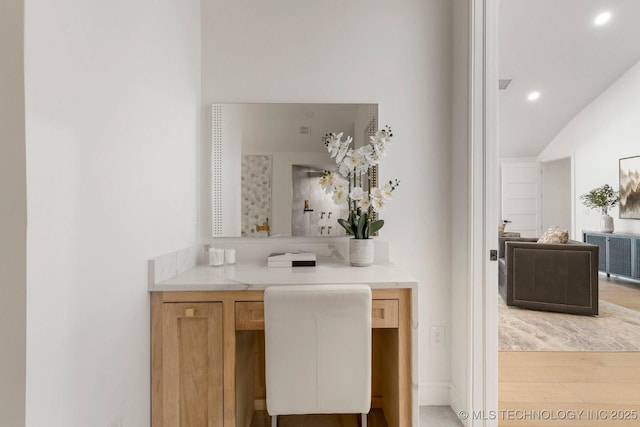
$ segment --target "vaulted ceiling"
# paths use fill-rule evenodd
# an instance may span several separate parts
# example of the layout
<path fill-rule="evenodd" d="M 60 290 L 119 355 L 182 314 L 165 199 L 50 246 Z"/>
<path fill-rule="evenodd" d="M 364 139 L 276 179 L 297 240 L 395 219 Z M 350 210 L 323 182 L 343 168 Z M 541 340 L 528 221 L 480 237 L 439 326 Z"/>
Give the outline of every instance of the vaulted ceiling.
<path fill-rule="evenodd" d="M 536 157 L 566 124 L 613 83 L 640 59 L 640 0 L 501 0 L 499 15 L 499 79 L 513 79 L 507 89 L 499 91 L 499 144 L 501 157 Z M 599 26 L 593 22 L 599 14 L 608 11 L 611 15 L 610 21 Z M 536 90 L 540 95 L 536 101 L 529 101 L 527 96 Z"/>

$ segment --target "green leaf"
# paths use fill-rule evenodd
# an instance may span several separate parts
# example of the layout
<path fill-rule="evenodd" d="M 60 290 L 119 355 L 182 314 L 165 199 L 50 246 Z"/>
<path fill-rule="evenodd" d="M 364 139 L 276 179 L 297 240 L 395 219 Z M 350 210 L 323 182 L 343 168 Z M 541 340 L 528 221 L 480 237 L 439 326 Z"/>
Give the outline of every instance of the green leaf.
<path fill-rule="evenodd" d="M 603 186 L 596 188 L 585 194 L 579 196 L 585 206 L 591 209 L 597 209 L 601 210 L 603 214 L 607 214 L 609 209 L 619 203 L 620 199 L 619 192 L 614 190 L 607 184 L 603 185 Z"/>
<path fill-rule="evenodd" d="M 354 231 L 352 225 L 347 221 L 343 219 L 337 219 L 338 223 L 346 230 L 347 234 L 352 235 L 354 235 Z"/>
<path fill-rule="evenodd" d="M 360 216 L 358 221 L 357 228 L 356 238 L 360 239 L 364 238 L 364 228 L 367 222 L 367 216 L 368 215 L 364 214 Z"/>
<path fill-rule="evenodd" d="M 349 215 L 347 220 L 349 224 L 351 224 L 355 229 L 356 219 L 357 219 L 355 215 L 354 211 L 350 211 Z"/>
<path fill-rule="evenodd" d="M 382 228 L 384 224 L 384 220 L 380 219 L 379 220 L 373 221 L 369 224 L 368 231 L 370 235 L 374 234 Z"/>

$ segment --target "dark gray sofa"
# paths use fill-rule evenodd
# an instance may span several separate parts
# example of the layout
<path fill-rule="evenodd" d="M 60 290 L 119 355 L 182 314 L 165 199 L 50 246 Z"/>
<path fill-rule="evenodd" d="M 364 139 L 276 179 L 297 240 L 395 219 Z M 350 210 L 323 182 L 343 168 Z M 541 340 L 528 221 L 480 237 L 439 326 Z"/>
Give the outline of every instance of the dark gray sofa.
<path fill-rule="evenodd" d="M 536 238 L 501 238 L 499 253 L 499 291 L 507 305 L 539 310 L 588 315 L 598 315 L 598 246 L 570 240 L 567 244 L 538 244 Z"/>

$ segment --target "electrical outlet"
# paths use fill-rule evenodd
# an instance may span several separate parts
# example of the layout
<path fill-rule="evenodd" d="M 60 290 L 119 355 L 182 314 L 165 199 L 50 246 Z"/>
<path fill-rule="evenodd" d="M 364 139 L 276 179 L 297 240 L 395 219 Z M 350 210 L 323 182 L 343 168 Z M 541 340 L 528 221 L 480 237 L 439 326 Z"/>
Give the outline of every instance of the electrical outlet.
<path fill-rule="evenodd" d="M 445 330 L 444 326 L 431 326 L 430 341 L 430 346 L 433 348 L 444 348 L 445 334 Z"/>

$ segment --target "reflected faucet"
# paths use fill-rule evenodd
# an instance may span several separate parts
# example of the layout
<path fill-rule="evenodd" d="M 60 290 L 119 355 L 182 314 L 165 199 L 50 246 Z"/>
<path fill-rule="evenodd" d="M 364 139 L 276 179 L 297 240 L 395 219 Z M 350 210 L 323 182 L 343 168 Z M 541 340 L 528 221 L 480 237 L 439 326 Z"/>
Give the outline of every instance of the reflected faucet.
<path fill-rule="evenodd" d="M 270 230 L 269 221 L 267 217 L 266 220 L 262 225 L 260 225 L 256 224 L 256 231 L 260 232 L 261 231 L 266 231 L 268 237 L 269 235 L 270 237 Z"/>
<path fill-rule="evenodd" d="M 313 212 L 313 209 L 311 209 L 309 204 L 309 200 L 304 200 L 304 212 Z"/>

